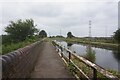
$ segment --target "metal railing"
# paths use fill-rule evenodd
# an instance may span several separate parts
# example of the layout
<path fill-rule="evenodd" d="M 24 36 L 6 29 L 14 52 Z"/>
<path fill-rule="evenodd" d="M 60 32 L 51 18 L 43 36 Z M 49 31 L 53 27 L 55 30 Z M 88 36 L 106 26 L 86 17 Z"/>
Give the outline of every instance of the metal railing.
<path fill-rule="evenodd" d="M 39 48 L 42 44 L 42 42 L 43 40 L 36 42 L 23 48 L 21 48 L 15 51 L 9 53 L 5 55 L 0 56 L 0 59 L 2 63 L 2 79 L 5 79 L 3 80 L 10 78 L 29 78 L 30 76 L 30 74 L 34 67 L 35 63 L 36 60 L 39 54 L 39 52 L 37 52 L 35 53 L 36 50 L 38 50 L 38 48 L 41 49 Z"/>
<path fill-rule="evenodd" d="M 119 80 L 119 78 L 115 76 L 114 76 L 109 72 L 101 67 L 91 62 L 84 58 L 79 56 L 68 49 L 62 46 L 55 41 L 52 41 L 53 45 L 56 47 L 56 50 L 60 55 L 64 61 L 68 66 L 69 68 L 70 66 L 70 71 L 74 74 L 76 78 L 82 80 L 82 79 L 85 80 L 83 79 L 88 80 L 100 80 L 98 79 L 103 80 L 105 79 L 110 80 L 114 80 L 112 79 L 117 80 Z M 100 73 L 103 77 L 104 78 L 99 77 L 98 74 L 100 75 Z"/>

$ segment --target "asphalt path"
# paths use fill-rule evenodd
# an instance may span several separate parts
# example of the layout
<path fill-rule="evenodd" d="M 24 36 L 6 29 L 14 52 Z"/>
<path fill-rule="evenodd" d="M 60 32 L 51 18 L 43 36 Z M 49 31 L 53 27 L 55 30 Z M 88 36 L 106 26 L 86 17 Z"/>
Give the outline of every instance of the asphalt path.
<path fill-rule="evenodd" d="M 49 42 L 44 42 L 43 45 L 44 45 L 42 51 L 41 51 L 37 61 L 34 69 L 32 73 L 31 74 L 31 78 L 62 78 L 66 79 L 68 78 L 74 80 L 71 78 L 74 78 L 68 70 L 65 65 L 63 61 L 55 50 L 55 47 Z"/>

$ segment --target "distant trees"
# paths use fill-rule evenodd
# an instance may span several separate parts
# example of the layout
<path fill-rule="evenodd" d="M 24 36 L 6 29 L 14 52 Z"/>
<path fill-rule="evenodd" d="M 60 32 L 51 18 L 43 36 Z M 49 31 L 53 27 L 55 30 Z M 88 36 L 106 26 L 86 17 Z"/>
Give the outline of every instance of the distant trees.
<path fill-rule="evenodd" d="M 74 37 L 71 32 L 68 32 L 67 34 L 67 38 L 71 38 Z"/>
<path fill-rule="evenodd" d="M 43 30 L 42 29 L 39 33 L 39 37 L 42 38 L 47 37 L 47 33 Z"/>
<path fill-rule="evenodd" d="M 11 21 L 9 25 L 5 28 L 5 31 L 11 40 L 12 41 L 13 41 L 17 42 L 22 41 L 29 37 L 34 35 L 34 33 L 38 31 L 36 27 L 35 29 L 34 21 L 31 19 L 27 19 L 24 21 L 23 21 L 20 19 L 15 22 Z"/>
<path fill-rule="evenodd" d="M 114 31 L 114 36 L 113 36 L 116 41 L 118 41 L 119 44 L 120 42 L 120 29 L 118 29 L 115 33 Z"/>

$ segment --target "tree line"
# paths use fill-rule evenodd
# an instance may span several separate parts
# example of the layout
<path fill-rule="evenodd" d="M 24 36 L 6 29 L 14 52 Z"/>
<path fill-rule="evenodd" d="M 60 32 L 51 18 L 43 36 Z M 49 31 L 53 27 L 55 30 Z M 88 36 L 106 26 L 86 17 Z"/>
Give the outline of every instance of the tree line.
<path fill-rule="evenodd" d="M 23 20 L 20 19 L 16 21 L 11 21 L 9 25 L 5 28 L 5 32 L 8 33 L 6 35 L 2 35 L 2 37 L 3 45 L 5 43 L 18 42 L 23 41 L 28 38 L 34 37 L 38 36 L 36 37 L 42 38 L 47 37 L 47 34 L 45 30 L 43 30 L 39 31 L 36 27 L 35 23 L 34 23 L 33 19 L 29 19 Z M 114 35 L 113 37 L 119 44 L 120 42 L 120 29 L 118 29 L 115 33 L 114 31 Z M 68 32 L 67 34 L 67 38 L 72 38 L 76 36 L 73 36 L 72 32 Z"/>
<path fill-rule="evenodd" d="M 14 43 L 23 41 L 29 38 L 37 37 L 44 38 L 42 37 L 47 37 L 47 33 L 43 30 L 39 31 L 36 27 L 36 25 L 35 25 L 33 20 L 31 19 L 29 19 L 23 20 L 20 19 L 16 21 L 10 21 L 9 25 L 5 28 L 5 32 L 8 33 L 6 35 L 2 35 L 2 43 L 5 44 Z"/>

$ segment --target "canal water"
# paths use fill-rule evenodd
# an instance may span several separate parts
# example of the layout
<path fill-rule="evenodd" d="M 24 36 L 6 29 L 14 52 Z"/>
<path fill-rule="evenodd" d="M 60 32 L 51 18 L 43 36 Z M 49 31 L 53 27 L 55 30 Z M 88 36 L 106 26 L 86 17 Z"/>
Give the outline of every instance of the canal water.
<path fill-rule="evenodd" d="M 92 45 L 91 49 L 95 52 L 94 53 L 92 58 L 94 58 L 94 63 L 95 63 L 100 66 L 106 69 L 114 70 L 118 72 L 120 72 L 120 53 L 117 49 L 115 50 L 111 50 L 103 48 L 93 47 Z M 77 53 L 74 53 L 80 56 L 84 56 L 88 53 L 86 53 L 88 45 L 80 44 L 66 43 L 68 42 L 62 41 L 57 42 L 59 43 L 63 46 L 70 49 L 72 51 Z"/>

